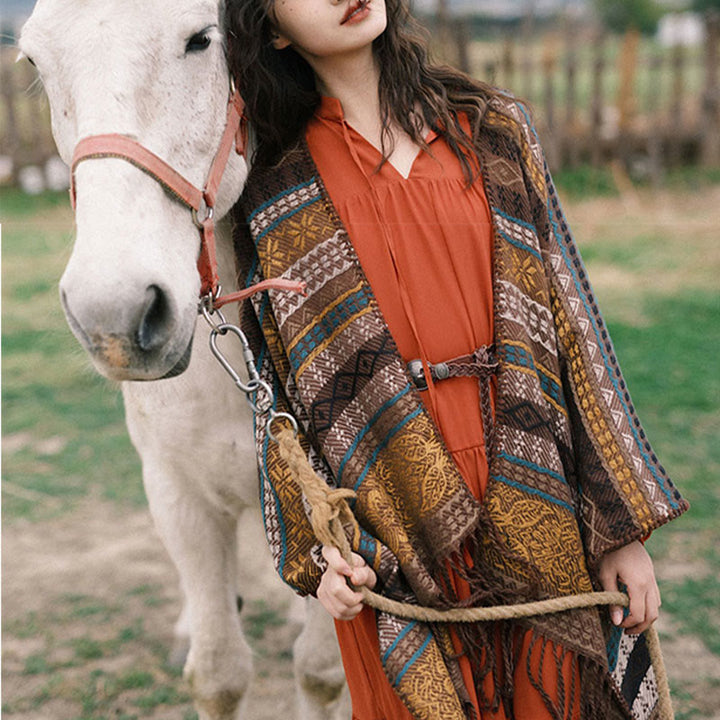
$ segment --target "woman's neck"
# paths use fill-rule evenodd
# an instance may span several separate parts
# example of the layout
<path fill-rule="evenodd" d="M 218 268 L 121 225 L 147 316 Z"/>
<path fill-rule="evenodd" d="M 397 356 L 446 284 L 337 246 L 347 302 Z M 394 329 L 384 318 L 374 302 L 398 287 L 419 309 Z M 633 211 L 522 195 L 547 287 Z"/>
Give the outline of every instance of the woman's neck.
<path fill-rule="evenodd" d="M 324 66 L 320 63 L 314 64 L 318 90 L 323 95 L 337 98 L 341 103 L 346 121 L 363 134 L 375 135 L 380 133 L 381 122 L 379 92 L 379 70 L 373 54 L 366 54 L 361 58 L 356 57 L 339 60 L 335 57 L 332 65 Z"/>

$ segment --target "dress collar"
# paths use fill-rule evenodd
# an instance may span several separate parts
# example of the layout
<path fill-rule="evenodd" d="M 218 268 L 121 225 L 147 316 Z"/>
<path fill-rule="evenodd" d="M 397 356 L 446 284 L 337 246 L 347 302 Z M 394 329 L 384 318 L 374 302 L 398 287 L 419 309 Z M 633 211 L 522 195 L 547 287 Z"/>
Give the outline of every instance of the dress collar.
<path fill-rule="evenodd" d="M 322 96 L 320 103 L 315 112 L 315 116 L 323 120 L 331 121 L 341 123 L 345 122 L 344 113 L 341 102 L 338 98 L 327 96 Z M 429 144 L 435 140 L 439 135 L 432 129 L 428 131 L 425 141 Z"/>

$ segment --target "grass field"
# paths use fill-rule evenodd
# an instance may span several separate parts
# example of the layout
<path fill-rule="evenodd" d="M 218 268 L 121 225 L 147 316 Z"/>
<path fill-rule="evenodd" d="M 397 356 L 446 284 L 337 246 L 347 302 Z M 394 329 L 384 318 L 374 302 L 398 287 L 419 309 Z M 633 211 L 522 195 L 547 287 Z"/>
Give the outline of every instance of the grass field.
<path fill-rule="evenodd" d="M 65 195 L 27 198 L 5 190 L 0 196 L 3 225 L 2 349 L 3 515 L 3 715 L 14 720 L 130 720 L 142 718 L 189 720 L 195 716 L 178 670 L 167 664 L 172 624 L 179 606 L 176 578 L 147 520 L 138 462 L 126 436 L 119 391 L 95 376 L 65 324 L 57 298 L 57 282 L 71 248 L 72 220 Z M 720 527 L 720 482 L 720 320 L 720 185 L 702 185 L 694 189 L 670 188 L 655 196 L 644 190 L 631 195 L 566 200 L 565 208 L 581 244 L 640 416 L 660 458 L 693 507 L 685 517 L 656 533 L 648 543 L 655 560 L 664 598 L 661 632 L 679 720 L 720 717 Z M 287 702 L 291 665 L 288 650 L 294 630 L 278 609 L 255 598 L 243 610 L 245 626 L 258 655 L 258 691 L 251 720 L 285 717 L 276 702 Z"/>

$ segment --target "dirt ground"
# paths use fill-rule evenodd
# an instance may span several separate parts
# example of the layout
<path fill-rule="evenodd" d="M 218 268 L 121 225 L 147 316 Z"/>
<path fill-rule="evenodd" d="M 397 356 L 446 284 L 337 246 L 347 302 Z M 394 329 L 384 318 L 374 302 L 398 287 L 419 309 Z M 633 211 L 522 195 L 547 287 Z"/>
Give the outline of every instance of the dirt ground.
<path fill-rule="evenodd" d="M 3 616 L 6 627 L 3 640 L 3 703 L 42 695 L 43 674 L 28 672 L 28 658 L 43 656 L 54 665 L 70 668 L 62 671 L 67 690 L 40 707 L 11 712 L 14 720 L 66 720 L 77 717 L 79 699 L 85 708 L 89 699 L 78 697 L 77 687 L 88 677 L 112 674 L 134 668 L 153 669 L 164 665 L 173 645 L 173 625 L 182 607 L 176 572 L 156 533 L 146 509 L 120 513 L 116 504 L 88 499 L 69 515 L 42 523 L 18 522 L 3 529 Z M 300 627 L 301 611 L 288 590 L 271 574 L 253 568 L 242 591 L 244 605 L 242 613 L 255 653 L 255 678 L 247 705 L 247 720 L 275 720 L 294 717 L 294 706 L 291 647 Z M 133 626 L 142 628 L 135 637 L 100 658 L 79 664 L 73 677 L 72 648 L 89 635 L 101 643 L 116 638 Z M 158 704 L 150 715 L 156 720 L 192 717 L 190 701 Z M 124 701 L 121 695 L 112 704 L 115 716 L 132 706 L 130 692 Z M 170 676 L 171 682 L 184 690 L 182 678 Z M 49 627 L 32 627 L 43 622 L 43 618 L 50 618 Z M 167 673 L 158 673 L 155 683 L 164 681 Z M 66 638 L 74 638 L 74 645 L 67 645 Z M 255 528 L 246 537 L 256 538 Z M 252 539 L 250 550 L 258 547 Z"/>
<path fill-rule="evenodd" d="M 96 661 L 97 669 L 108 672 L 125 667 L 151 667 L 172 646 L 172 627 L 181 606 L 176 574 L 156 534 L 146 510 L 120 514 L 115 505 L 97 500 L 87 500 L 71 514 L 45 523 L 16 523 L 3 531 L 3 617 L 7 620 L 58 615 L 64 636 L 82 635 L 86 617 L 80 614 L 71 622 L 57 605 L 59 599 L 86 597 L 113 609 L 122 598 L 123 609 L 103 622 L 103 627 L 94 630 L 111 638 L 136 617 L 141 617 L 145 631 L 142 642 L 128 643 L 124 651 Z M 270 575 L 257 572 L 244 599 L 251 617 L 258 607 L 271 608 L 265 619 L 273 618 L 261 637 L 251 639 L 256 650 L 256 675 L 247 709 L 247 720 L 274 720 L 293 717 L 291 645 L 300 625 L 288 616 L 288 594 Z M 696 711 L 691 716 L 720 720 L 720 664 L 697 637 L 677 637 L 667 616 L 659 622 L 666 663 L 673 687 L 678 685 L 694 695 Z M 4 670 L 3 701 L 31 695 L 38 676 L 23 671 L 30 656 L 48 646 L 47 633 L 28 637 L 17 631 L 5 634 L 3 645 Z M 65 699 L 60 697 L 44 704 L 41 708 L 11 713 L 14 720 L 60 720 L 73 717 L 76 698 L 71 694 Z M 189 702 L 155 710 L 151 717 L 162 720 L 189 716 Z M 657 567 L 660 577 L 687 571 L 679 559 L 669 558 Z M 151 589 L 156 601 L 147 602 L 139 588 Z M 88 674 L 87 665 L 77 671 Z"/>

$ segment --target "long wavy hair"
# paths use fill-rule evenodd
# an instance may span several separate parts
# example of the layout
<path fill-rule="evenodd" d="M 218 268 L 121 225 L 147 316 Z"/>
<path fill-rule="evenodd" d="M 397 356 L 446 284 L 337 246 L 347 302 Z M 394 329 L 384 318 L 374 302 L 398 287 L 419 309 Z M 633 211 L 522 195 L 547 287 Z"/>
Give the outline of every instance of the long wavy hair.
<path fill-rule="evenodd" d="M 451 67 L 432 64 L 429 58 L 427 36 L 410 12 L 408 0 L 386 0 L 387 28 L 373 43 L 373 50 L 380 69 L 379 92 L 382 126 L 382 151 L 384 163 L 392 152 L 391 124 L 399 126 L 421 147 L 428 149 L 423 137 L 423 127 L 427 126 L 442 135 L 461 162 L 468 184 L 479 175 L 477 152 L 480 131 L 488 102 L 499 91 Z M 313 70 L 305 60 L 291 48 L 276 50 L 272 44 L 273 27 L 272 18 L 273 0 L 226 0 L 225 25 L 228 41 L 228 59 L 231 73 L 238 81 L 256 141 L 255 162 L 265 165 L 276 164 L 301 141 L 307 123 L 320 103 Z M 464 132 L 459 117 L 462 112 L 468 117 L 471 134 Z"/>

